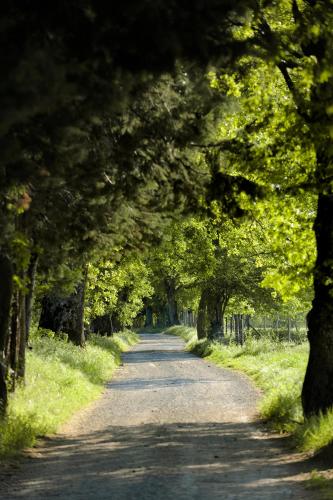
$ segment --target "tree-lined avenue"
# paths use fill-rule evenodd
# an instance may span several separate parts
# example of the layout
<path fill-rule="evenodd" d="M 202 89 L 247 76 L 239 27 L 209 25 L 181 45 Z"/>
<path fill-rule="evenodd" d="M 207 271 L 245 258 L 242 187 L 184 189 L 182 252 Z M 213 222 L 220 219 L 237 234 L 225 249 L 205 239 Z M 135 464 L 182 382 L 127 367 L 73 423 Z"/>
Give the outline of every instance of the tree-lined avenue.
<path fill-rule="evenodd" d="M 0 499 L 15 500 L 26 498 L 33 500 L 51 498 L 71 500 L 84 499 L 112 499 L 116 500 L 161 499 L 261 499 L 316 498 L 305 491 L 299 482 L 305 478 L 306 466 L 299 455 L 290 455 L 281 438 L 267 433 L 256 421 L 256 404 L 260 395 L 247 378 L 232 371 L 219 368 L 183 351 L 183 341 L 176 337 L 157 334 L 142 334 L 140 343 L 124 356 L 124 363 L 100 400 L 90 408 L 76 415 L 60 434 L 45 441 L 24 460 L 16 476 L 14 485 L 7 479 L 11 487 L 0 495 Z"/>

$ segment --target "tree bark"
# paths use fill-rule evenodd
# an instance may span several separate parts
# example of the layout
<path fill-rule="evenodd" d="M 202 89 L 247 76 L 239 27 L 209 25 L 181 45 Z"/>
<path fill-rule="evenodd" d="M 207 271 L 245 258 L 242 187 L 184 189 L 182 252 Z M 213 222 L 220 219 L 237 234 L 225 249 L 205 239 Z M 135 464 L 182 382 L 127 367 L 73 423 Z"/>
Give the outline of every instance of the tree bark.
<path fill-rule="evenodd" d="M 22 290 L 18 290 L 13 294 L 13 298 L 11 310 L 11 321 L 10 332 L 7 351 L 7 356 L 9 368 L 11 369 L 11 390 L 15 390 L 16 381 L 19 379 L 24 381 L 25 373 L 25 368 L 26 336 L 26 325 L 25 302 L 25 295 Z"/>
<path fill-rule="evenodd" d="M 291 322 L 290 317 L 288 317 L 287 322 L 288 339 L 288 342 L 291 342 Z"/>
<path fill-rule="evenodd" d="M 26 321 L 26 297 L 23 291 L 21 289 L 18 293 L 19 308 L 18 325 L 19 334 L 18 337 L 18 359 L 16 372 L 16 376 L 18 380 L 25 381 L 26 353 L 27 338 Z"/>
<path fill-rule="evenodd" d="M 240 343 L 240 335 L 239 322 L 240 316 L 239 314 L 235 314 L 234 317 L 235 336 L 235 340 L 237 345 L 241 344 Z"/>
<path fill-rule="evenodd" d="M 87 280 L 86 277 L 79 284 L 75 292 L 72 297 L 72 314 L 68 319 L 67 330 L 68 336 L 70 341 L 76 345 L 83 347 L 85 343 L 84 324 L 84 304 L 85 298 L 86 282 Z"/>
<path fill-rule="evenodd" d="M 28 292 L 25 298 L 25 304 L 26 326 L 25 325 L 26 332 L 26 337 L 28 342 L 29 336 L 31 323 L 33 302 L 35 289 L 37 268 L 38 262 L 38 254 L 32 253 L 30 260 L 29 267 L 27 272 L 27 276 L 29 280 L 29 285 Z"/>
<path fill-rule="evenodd" d="M 178 325 L 180 324 L 178 314 L 178 310 L 177 303 L 175 295 L 176 293 L 176 289 L 175 285 L 174 280 L 170 279 L 166 280 L 165 279 L 165 283 L 167 295 L 168 316 L 168 320 L 169 326 Z"/>
<path fill-rule="evenodd" d="M 6 350 L 8 342 L 10 319 L 10 312 L 13 289 L 12 279 L 13 277 L 13 270 L 12 265 L 9 259 L 6 255 L 0 255 L 0 280 L 1 284 L 0 289 L 0 414 L 4 414 L 6 412 L 7 402 L 7 369 Z"/>
<path fill-rule="evenodd" d="M 207 289 L 203 289 L 201 293 L 198 309 L 197 318 L 197 336 L 199 340 L 207 337 L 206 325 L 207 307 L 208 291 Z"/>
<path fill-rule="evenodd" d="M 245 341 L 244 326 L 244 319 L 243 314 L 240 314 L 239 317 L 239 342 L 242 347 Z"/>
<path fill-rule="evenodd" d="M 208 338 L 212 339 L 219 339 L 224 338 L 224 315 L 225 311 L 229 298 L 226 292 L 218 290 L 220 291 L 212 291 L 209 297 L 207 310 L 208 312 Z"/>
<path fill-rule="evenodd" d="M 312 308 L 307 317 L 308 329 L 308 338 L 310 345 L 310 353 L 302 391 L 302 399 L 303 409 L 306 416 L 326 411 L 333 406 L 333 282 L 333 194 L 319 194 L 318 209 L 314 225 L 317 247 L 317 258 L 314 273 L 314 297 Z"/>
<path fill-rule="evenodd" d="M 209 298 L 208 303 L 207 311 L 208 317 L 208 328 L 207 337 L 211 340 L 213 340 L 224 336 L 224 330 L 223 326 L 224 326 L 223 320 L 222 309 L 222 302 L 220 296 L 216 293 L 212 293 Z"/>

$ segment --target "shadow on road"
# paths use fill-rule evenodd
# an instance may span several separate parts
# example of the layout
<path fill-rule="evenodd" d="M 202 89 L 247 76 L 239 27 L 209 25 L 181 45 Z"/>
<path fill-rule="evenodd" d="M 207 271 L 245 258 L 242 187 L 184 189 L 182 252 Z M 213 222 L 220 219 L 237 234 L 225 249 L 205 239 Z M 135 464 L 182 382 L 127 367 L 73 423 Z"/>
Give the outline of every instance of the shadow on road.
<path fill-rule="evenodd" d="M 26 459 L 23 476 L 19 474 L 11 488 L 11 494 L 0 495 L 2 499 L 26 498 L 103 499 L 194 499 L 263 498 L 268 499 L 297 498 L 290 494 L 291 489 L 311 467 L 309 463 L 296 461 L 285 463 L 281 458 L 281 438 L 254 432 L 250 425 L 245 423 L 193 424 L 180 423 L 167 425 L 115 426 L 107 427 L 101 432 L 81 435 L 77 438 L 52 438 L 42 450 L 43 461 L 38 458 Z"/>

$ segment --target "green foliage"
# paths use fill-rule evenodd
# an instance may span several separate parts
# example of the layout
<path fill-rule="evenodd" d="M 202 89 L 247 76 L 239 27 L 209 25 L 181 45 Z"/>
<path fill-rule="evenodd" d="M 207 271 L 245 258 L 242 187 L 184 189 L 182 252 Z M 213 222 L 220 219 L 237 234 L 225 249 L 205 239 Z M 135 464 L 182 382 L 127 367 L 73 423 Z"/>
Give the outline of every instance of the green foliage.
<path fill-rule="evenodd" d="M 150 281 L 150 274 L 149 270 L 140 257 L 136 253 L 128 253 L 118 262 L 106 261 L 93 264 L 89 264 L 88 279 L 88 284 L 86 296 L 86 320 L 87 322 L 97 316 L 116 313 L 122 327 L 127 327 L 132 326 L 134 320 L 143 307 L 143 299 L 150 297 L 153 291 Z"/>
<path fill-rule="evenodd" d="M 32 250 L 39 245 L 40 261 L 39 296 L 54 286 L 63 289 L 73 288 L 89 260 L 94 266 L 89 304 L 91 317 L 116 310 L 121 324 L 129 325 L 152 292 L 143 264 L 126 263 L 124 273 L 107 252 L 117 248 L 141 250 L 161 237 L 166 222 L 182 213 L 208 209 L 216 215 L 251 213 L 247 223 L 237 226 L 227 222 L 212 228 L 198 219 L 171 229 L 150 263 L 154 271 L 155 294 L 163 301 L 170 282 L 181 306 L 196 307 L 202 290 L 224 297 L 224 305 L 246 313 L 269 305 L 272 289 L 276 305 L 287 302 L 289 310 L 307 309 L 311 301 L 312 273 L 316 257 L 313 228 L 317 195 L 331 195 L 333 74 L 332 69 L 333 10 L 331 1 L 231 2 L 196 2 L 190 7 L 167 2 L 117 3 L 111 9 L 93 0 L 87 2 L 87 9 L 74 0 L 64 12 L 56 6 L 47 9 L 39 5 L 25 12 L 21 5 L 5 6 L 1 23 L 4 53 L 3 72 L 8 77 L 0 82 L 1 120 L 0 212 L 1 250 L 13 262 L 15 287 L 25 290 L 29 283 L 25 276 Z M 330 285 L 329 259 L 324 258 L 324 285 Z M 213 68 L 207 79 L 203 68 Z M 266 200 L 258 200 L 258 193 L 265 193 Z M 325 229 L 325 219 L 315 227 Z M 220 200 L 219 210 L 210 202 Z"/>
<path fill-rule="evenodd" d="M 50 332 L 44 330 L 32 339 L 32 350 L 27 352 L 27 378 L 25 386 L 20 386 L 10 398 L 8 415 L 5 421 L 0 423 L 0 457 L 6 457 L 18 453 L 23 447 L 32 446 L 35 442 L 37 437 L 54 432 L 76 411 L 98 397 L 102 393 L 103 384 L 110 379 L 115 369 L 120 362 L 120 352 L 137 341 L 137 336 L 132 332 L 127 331 L 116 335 L 112 338 L 108 338 L 91 335 L 85 348 L 81 349 L 76 347 L 57 336 L 52 336 Z"/>
<path fill-rule="evenodd" d="M 196 337 L 196 333 L 195 329 L 181 325 L 177 326 L 172 326 L 166 329 L 163 329 L 164 334 L 175 335 L 182 337 L 186 342 L 192 342 Z"/>
<path fill-rule="evenodd" d="M 320 413 L 319 415 L 308 418 L 302 425 L 296 428 L 295 436 L 296 442 L 303 451 L 313 450 L 317 451 L 325 448 L 329 445 L 332 445 L 333 439 L 332 433 L 333 425 L 333 409 L 331 409 L 325 414 Z"/>

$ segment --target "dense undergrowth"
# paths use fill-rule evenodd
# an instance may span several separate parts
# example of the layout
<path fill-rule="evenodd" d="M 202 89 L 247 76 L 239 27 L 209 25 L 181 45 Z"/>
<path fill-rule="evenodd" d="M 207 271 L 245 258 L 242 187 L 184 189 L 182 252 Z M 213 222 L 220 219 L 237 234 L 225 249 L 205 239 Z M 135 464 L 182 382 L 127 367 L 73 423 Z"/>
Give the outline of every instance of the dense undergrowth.
<path fill-rule="evenodd" d="M 56 337 L 49 330 L 35 335 L 32 339 L 32 349 L 27 352 L 27 368 L 25 385 L 17 387 L 15 393 L 10 396 L 8 415 L 6 419 L 0 423 L 0 458 L 7 458 L 16 454 L 22 449 L 33 445 L 38 437 L 54 432 L 76 411 L 95 399 L 101 394 L 105 382 L 110 379 L 115 369 L 121 362 L 120 353 L 137 341 L 137 335 L 129 331 L 125 331 L 110 337 L 91 335 L 84 349 L 79 348 L 67 342 L 65 338 Z"/>
<path fill-rule="evenodd" d="M 167 333 L 181 336 L 187 343 L 187 350 L 219 365 L 243 371 L 251 377 L 263 392 L 259 408 L 262 418 L 277 431 L 291 433 L 298 448 L 303 451 L 316 452 L 333 442 L 333 410 L 324 415 L 304 420 L 301 405 L 301 391 L 308 355 L 308 347 L 307 343 L 299 344 L 283 343 L 263 338 L 259 340 L 248 338 L 244 346 L 238 346 L 231 341 L 224 344 L 205 340 L 198 341 L 196 337 L 196 329 L 182 326 L 168 328 Z"/>

